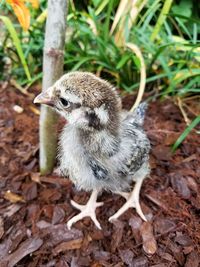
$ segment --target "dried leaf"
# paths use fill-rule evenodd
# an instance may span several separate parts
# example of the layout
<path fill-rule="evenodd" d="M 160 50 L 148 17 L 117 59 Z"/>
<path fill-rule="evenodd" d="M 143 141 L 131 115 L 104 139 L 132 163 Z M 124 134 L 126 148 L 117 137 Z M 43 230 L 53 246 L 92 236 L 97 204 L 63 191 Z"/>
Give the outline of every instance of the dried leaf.
<path fill-rule="evenodd" d="M 90 233 L 90 235 L 93 241 L 94 240 L 101 240 L 105 238 L 104 233 L 103 231 L 96 228 L 95 229 L 94 227 L 93 232 Z"/>
<path fill-rule="evenodd" d="M 106 261 L 110 260 L 111 256 L 111 253 L 106 251 L 100 250 L 102 251 L 97 250 L 99 251 L 94 251 L 94 259 L 100 261 Z"/>
<path fill-rule="evenodd" d="M 40 174 L 38 173 L 31 173 L 31 180 L 35 182 L 40 184 L 41 182 L 40 178 Z"/>
<path fill-rule="evenodd" d="M 52 224 L 56 224 L 60 222 L 64 219 L 65 215 L 65 211 L 60 207 L 59 206 L 55 206 L 53 213 L 52 222 Z"/>
<path fill-rule="evenodd" d="M 136 216 L 132 216 L 129 221 L 129 224 L 131 227 L 134 239 L 135 239 L 136 243 L 137 244 L 141 243 L 140 226 L 141 228 L 142 222 L 141 218 L 140 218 Z"/>
<path fill-rule="evenodd" d="M 168 267 L 168 264 L 160 263 L 161 264 L 151 265 L 151 267 Z"/>
<path fill-rule="evenodd" d="M 4 218 L 0 217 L 0 240 L 4 234 L 4 224 L 3 219 Z"/>
<path fill-rule="evenodd" d="M 25 196 L 26 201 L 29 201 L 37 198 L 37 184 L 32 182 L 30 183 L 24 184 L 22 188 Z"/>
<path fill-rule="evenodd" d="M 39 238 L 35 237 L 36 238 L 32 238 L 28 239 L 22 243 L 18 249 L 14 252 L 8 256 L 4 259 L 4 262 L 7 262 L 7 267 L 12 267 L 16 264 L 23 258 L 29 254 L 34 252 L 35 251 L 40 248 L 43 243 L 43 240 Z"/>
<path fill-rule="evenodd" d="M 55 265 L 57 266 L 53 265 L 56 267 L 69 267 L 68 262 L 67 264 L 67 259 L 66 261 L 63 257 L 62 259 L 60 259 L 58 263 Z"/>
<path fill-rule="evenodd" d="M 124 227 L 124 223 L 120 221 L 117 220 L 113 222 L 114 228 L 114 232 L 112 236 L 111 247 L 111 251 L 114 252 L 115 252 L 121 241 L 123 234 Z"/>
<path fill-rule="evenodd" d="M 168 209 L 166 205 L 159 200 L 158 195 L 156 192 L 152 191 L 148 194 L 146 194 L 146 197 L 155 204 L 160 207 L 164 210 L 167 210 Z"/>
<path fill-rule="evenodd" d="M 27 230 L 25 226 L 22 222 L 19 222 L 12 230 L 12 231 L 9 237 L 11 240 L 11 244 L 9 248 L 9 253 L 11 253 L 16 250 L 19 245 L 23 239 L 27 238 Z"/>
<path fill-rule="evenodd" d="M 181 235 L 177 235 L 175 238 L 175 242 L 176 242 L 181 245 L 184 246 L 188 246 L 193 245 L 192 239 L 187 235 L 185 234 L 179 234 Z"/>
<path fill-rule="evenodd" d="M 13 203 L 21 202 L 25 202 L 24 198 L 21 196 L 17 194 L 13 193 L 9 190 L 5 192 L 4 197 L 6 199 Z"/>
<path fill-rule="evenodd" d="M 124 249 L 126 250 L 119 250 L 119 253 L 121 258 L 123 262 L 124 263 L 125 263 L 129 266 L 131 266 L 129 267 L 133 266 L 133 256 L 134 256 L 133 252 L 129 249 Z"/>
<path fill-rule="evenodd" d="M 164 147 L 163 145 L 159 145 L 155 147 L 152 151 L 153 155 L 155 156 L 157 160 L 169 161 L 171 158 L 172 154 L 169 147 Z"/>
<path fill-rule="evenodd" d="M 172 256 L 171 254 L 164 252 L 160 249 L 159 249 L 157 253 L 158 253 L 159 256 L 163 259 L 168 261 L 172 263 L 172 262 L 176 262 Z"/>
<path fill-rule="evenodd" d="M 155 222 L 155 231 L 160 234 L 164 234 L 168 233 L 176 227 L 176 224 L 174 223 L 175 222 L 169 219 L 158 218 Z"/>
<path fill-rule="evenodd" d="M 148 261 L 146 257 L 142 256 L 134 258 L 133 263 L 132 261 L 132 266 L 137 267 L 148 267 Z"/>
<path fill-rule="evenodd" d="M 29 108 L 34 114 L 39 115 L 40 115 L 40 111 L 35 107 L 31 105 L 29 105 Z"/>
<path fill-rule="evenodd" d="M 142 235 L 143 244 L 143 248 L 146 253 L 150 255 L 154 254 L 156 252 L 157 248 L 157 244 L 153 234 L 153 230 L 152 226 L 150 222 L 144 222 L 141 227 L 140 229 L 141 237 Z"/>
<path fill-rule="evenodd" d="M 4 210 L 3 216 L 6 217 L 10 217 L 16 213 L 21 207 L 19 204 L 13 204 L 9 206 L 8 206 L 6 210 L 5 212 Z"/>
<path fill-rule="evenodd" d="M 48 204 L 50 205 L 44 205 L 42 209 L 43 212 L 45 216 L 46 217 L 51 220 L 52 220 L 53 213 L 54 211 L 55 205 L 54 205 Z"/>
<path fill-rule="evenodd" d="M 185 179 L 187 179 L 187 183 L 188 187 L 196 193 L 198 193 L 198 186 L 196 182 L 192 177 L 189 176 Z"/>
<path fill-rule="evenodd" d="M 47 188 L 49 189 L 44 189 L 46 190 L 42 191 L 40 195 L 42 200 L 48 203 L 51 202 L 55 201 L 60 199 L 62 195 L 60 191 L 59 191 L 55 188 Z"/>
<path fill-rule="evenodd" d="M 190 253 L 187 257 L 186 263 L 185 263 L 184 267 L 199 267 L 200 261 L 200 255 L 195 251 L 194 251 Z"/>
<path fill-rule="evenodd" d="M 185 261 L 185 257 L 184 257 L 181 247 L 179 246 L 175 243 L 169 239 L 165 242 L 165 243 L 168 248 L 169 248 L 177 262 L 178 262 L 180 266 L 183 266 Z"/>
<path fill-rule="evenodd" d="M 42 229 L 47 228 L 51 226 L 51 224 L 43 220 L 39 221 L 36 223 L 36 224 L 39 229 Z"/>
<path fill-rule="evenodd" d="M 65 242 L 60 243 L 60 244 L 53 249 L 53 253 L 54 255 L 58 255 L 58 254 L 67 250 L 81 249 L 79 248 L 81 247 L 83 240 L 83 238 L 79 238 L 79 239 L 72 240 Z"/>
<path fill-rule="evenodd" d="M 63 186 L 67 186 L 71 184 L 71 181 L 68 179 L 60 178 L 56 176 L 57 177 L 51 177 L 53 176 L 49 177 L 42 176 L 41 177 L 39 173 L 32 173 L 31 175 L 31 179 L 36 182 L 39 183 L 43 183 L 41 182 L 52 184 L 56 184 L 56 185 L 58 184 Z"/>
<path fill-rule="evenodd" d="M 178 192 L 179 195 L 185 199 L 189 199 L 191 197 L 191 193 L 189 188 L 188 188 L 186 180 L 182 177 L 183 176 L 177 173 L 172 173 L 171 175 L 170 173 L 171 182 L 173 189 L 177 192 Z"/>
<path fill-rule="evenodd" d="M 43 234 L 48 236 L 48 239 L 52 241 L 50 242 L 55 246 L 62 242 L 67 242 L 73 240 L 83 239 L 83 235 L 82 231 L 75 229 L 73 229 L 69 230 L 65 224 L 58 224 L 56 225 L 50 225 L 49 227 L 45 228 L 43 228 Z M 43 224 L 42 226 L 44 226 Z"/>

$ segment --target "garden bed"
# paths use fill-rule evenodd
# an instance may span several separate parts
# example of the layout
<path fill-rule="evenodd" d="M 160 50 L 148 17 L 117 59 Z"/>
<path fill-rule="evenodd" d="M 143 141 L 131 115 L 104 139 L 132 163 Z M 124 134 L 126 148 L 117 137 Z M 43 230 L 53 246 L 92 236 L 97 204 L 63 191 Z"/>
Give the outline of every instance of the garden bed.
<path fill-rule="evenodd" d="M 200 156 L 200 138 L 193 130 L 173 156 L 171 152 L 171 147 L 186 126 L 179 109 L 169 100 L 150 102 L 145 122 L 145 128 L 151 141 L 152 148 L 150 161 L 152 170 L 149 178 L 145 180 L 141 194 L 141 205 L 143 210 L 150 222 L 143 223 L 133 209 L 128 211 L 113 224 L 108 222 L 108 217 L 115 213 L 125 201 L 120 197 L 110 193 L 103 193 L 99 198 L 105 205 L 97 210 L 97 217 L 102 225 L 103 231 L 96 229 L 91 220 L 86 218 L 74 225 L 70 232 L 66 226 L 66 221 L 78 212 L 70 204 L 71 197 L 80 203 L 85 203 L 89 195 L 84 192 L 78 192 L 68 179 L 64 179 L 55 174 L 39 177 L 38 168 L 39 147 L 38 142 L 38 110 L 32 103 L 32 97 L 23 95 L 8 85 L 4 83 L 0 89 L 0 100 L 1 106 L 0 115 L 0 152 L 1 156 L 0 177 L 0 266 L 48 267 L 53 266 L 59 267 L 70 266 L 90 266 L 94 267 L 107 266 L 127 266 L 142 267 L 150 266 L 154 267 L 175 266 L 198 267 L 200 263 L 200 223 L 199 219 L 200 203 Z M 129 107 L 132 102 L 132 97 L 125 97 L 124 106 Z M 19 113 L 12 108 L 16 105 L 23 107 L 23 112 Z M 37 93 L 40 89 L 36 87 L 33 91 Z"/>

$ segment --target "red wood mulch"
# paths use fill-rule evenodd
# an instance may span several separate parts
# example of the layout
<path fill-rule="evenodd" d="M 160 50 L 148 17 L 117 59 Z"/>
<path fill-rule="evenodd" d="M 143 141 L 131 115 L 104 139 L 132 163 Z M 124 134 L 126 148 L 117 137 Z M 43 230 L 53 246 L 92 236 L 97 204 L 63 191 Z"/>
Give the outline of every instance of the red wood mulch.
<path fill-rule="evenodd" d="M 90 266 L 94 267 L 107 266 L 161 267 L 168 266 L 177 266 L 196 267 L 200 266 L 200 219 L 199 215 L 200 207 L 200 137 L 194 130 L 173 156 L 170 151 L 171 146 L 185 127 L 184 122 L 178 108 L 170 101 L 152 102 L 147 113 L 145 127 L 152 144 L 151 163 L 152 169 L 150 178 L 145 180 L 141 195 L 142 208 L 148 219 L 148 223 L 142 221 L 133 210 L 129 210 L 113 225 L 106 220 L 125 202 L 121 197 L 107 193 L 100 196 L 100 200 L 105 202 L 104 206 L 98 209 L 97 216 L 103 228 L 102 232 L 96 229 L 90 219 L 85 219 L 75 224 L 70 232 L 66 227 L 66 221 L 78 212 L 70 206 L 70 197 L 82 204 L 86 202 L 88 195 L 83 192 L 77 192 L 71 183 L 66 179 L 61 178 L 54 174 L 47 177 L 40 177 L 38 171 L 38 116 L 32 110 L 31 98 L 24 96 L 10 87 L 1 86 L 0 93 L 0 101 L 1 105 L 0 114 L 0 176 L 0 266 L 13 267 L 11 266 L 41 267 Z M 13 110 L 14 105 L 22 106 L 24 110 L 21 114 Z M 127 106 L 130 98 L 124 100 Z"/>

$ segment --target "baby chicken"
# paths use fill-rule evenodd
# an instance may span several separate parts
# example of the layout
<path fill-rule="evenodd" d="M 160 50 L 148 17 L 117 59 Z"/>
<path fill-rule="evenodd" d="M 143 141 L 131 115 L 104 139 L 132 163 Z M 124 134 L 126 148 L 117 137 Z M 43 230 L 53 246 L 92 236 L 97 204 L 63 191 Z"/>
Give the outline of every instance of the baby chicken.
<path fill-rule="evenodd" d="M 109 221 L 115 220 L 129 208 L 134 207 L 143 220 L 146 220 L 139 203 L 139 195 L 142 183 L 144 179 L 149 173 L 149 156 L 150 144 L 148 139 L 142 128 L 146 106 L 143 102 L 133 113 L 122 111 L 121 106 L 121 101 L 114 87 L 106 81 L 97 77 L 93 74 L 86 72 L 80 72 L 76 71 L 64 75 L 51 87 L 37 96 L 33 103 L 40 103 L 50 105 L 68 121 L 64 128 L 60 138 L 59 151 L 60 169 L 64 176 L 69 176 L 78 189 L 82 189 L 88 191 L 92 191 L 90 198 L 86 205 L 81 205 L 71 200 L 71 204 L 82 212 L 69 220 L 67 225 L 70 230 L 72 224 L 87 216 L 91 217 L 95 225 L 100 229 L 102 228 L 96 218 L 95 209 L 104 204 L 101 202 L 97 202 L 97 195 L 103 190 L 107 190 L 121 195 L 126 198 L 126 202 L 114 215 L 109 218 Z M 131 186 L 133 180 L 135 184 L 133 191 L 129 193 Z"/>

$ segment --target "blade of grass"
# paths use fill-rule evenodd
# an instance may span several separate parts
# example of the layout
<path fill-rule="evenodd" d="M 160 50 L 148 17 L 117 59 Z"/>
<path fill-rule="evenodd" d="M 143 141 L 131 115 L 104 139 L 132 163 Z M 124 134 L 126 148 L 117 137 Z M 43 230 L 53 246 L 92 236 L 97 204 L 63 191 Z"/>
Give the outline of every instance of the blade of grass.
<path fill-rule="evenodd" d="M 179 137 L 175 143 L 172 148 L 172 149 L 173 154 L 176 150 L 185 139 L 192 130 L 194 128 L 200 123 L 200 115 L 196 117 L 191 123 L 183 132 Z"/>
<path fill-rule="evenodd" d="M 95 15 L 99 15 L 101 12 L 109 2 L 109 0 L 104 0 L 104 2 L 103 0 L 97 9 L 96 8 Z"/>
<path fill-rule="evenodd" d="M 0 16 L 0 18 L 3 22 L 7 28 L 10 34 L 13 41 L 13 43 L 16 49 L 22 65 L 23 65 L 24 70 L 26 75 L 29 81 L 30 79 L 31 81 L 31 77 L 29 69 L 24 55 L 20 41 L 20 40 L 14 27 L 11 21 L 8 17 L 4 16 Z"/>
<path fill-rule="evenodd" d="M 197 28 L 197 24 L 195 22 L 193 25 L 193 40 L 192 40 L 194 45 L 195 44 L 197 43 L 198 32 Z"/>
<path fill-rule="evenodd" d="M 31 85 L 37 81 L 42 79 L 43 73 L 41 72 L 39 73 L 32 78 L 32 79 L 27 82 L 27 80 L 21 83 L 21 85 L 25 85 L 26 83 L 25 90 L 28 90 Z"/>
<path fill-rule="evenodd" d="M 84 58 L 81 60 L 76 64 L 74 66 L 72 69 L 74 71 L 79 69 L 82 65 L 88 61 L 92 61 L 93 59 L 93 57 L 87 57 L 85 58 Z"/>
<path fill-rule="evenodd" d="M 189 22 L 191 22 L 195 23 L 200 24 L 200 23 L 199 19 L 197 19 L 193 17 L 189 17 L 179 14 L 172 12 L 168 13 L 173 17 L 178 17 L 184 19 L 185 19 Z"/>
<path fill-rule="evenodd" d="M 114 31 L 118 23 L 126 11 L 126 7 L 128 6 L 129 0 L 121 0 L 120 2 L 116 13 L 114 19 L 110 32 L 111 35 Z"/>
<path fill-rule="evenodd" d="M 169 42 L 171 43 L 167 43 L 159 47 L 158 48 L 156 51 L 156 53 L 152 55 L 152 58 L 149 64 L 149 66 L 152 66 L 157 59 L 161 53 L 163 53 L 166 49 L 167 48 L 168 48 L 173 45 L 175 46 L 175 42 Z"/>
<path fill-rule="evenodd" d="M 173 73 L 175 74 L 173 78 L 170 82 L 170 84 L 165 90 L 163 97 L 169 94 L 173 91 L 174 87 L 180 84 L 185 80 L 192 77 L 196 76 L 200 76 L 200 69 L 195 69 L 197 68 L 192 69 L 186 68 L 188 69 L 182 69 L 178 70 L 178 69 Z"/>
<path fill-rule="evenodd" d="M 160 0 L 156 0 L 148 7 L 147 11 L 144 14 L 139 21 L 137 25 L 139 27 L 141 27 L 141 31 L 145 31 L 147 24 L 148 26 L 153 16 L 155 16 L 156 11 L 160 8 Z"/>
<path fill-rule="evenodd" d="M 124 56 L 122 56 L 122 57 L 118 63 L 116 67 L 117 70 L 121 69 L 127 62 L 131 57 L 131 55 L 129 54 L 124 54 Z"/>
<path fill-rule="evenodd" d="M 179 25 L 180 29 L 181 27 L 183 31 L 187 34 L 190 39 L 192 39 L 192 37 L 189 31 L 185 25 L 184 24 L 179 18 L 175 17 L 176 20 Z"/>
<path fill-rule="evenodd" d="M 200 93 L 200 89 L 197 87 L 199 83 L 200 79 L 200 77 L 198 76 L 192 79 L 182 88 L 181 87 L 178 93 L 179 96 L 182 96 L 188 93 L 192 92 L 196 92 Z"/>
<path fill-rule="evenodd" d="M 104 35 L 105 40 L 107 40 L 109 35 L 109 27 L 111 15 L 113 8 L 114 2 L 115 2 L 114 0 L 110 0 L 109 5 L 108 3 L 108 8 L 106 16 L 105 24 L 103 25 Z"/>
<path fill-rule="evenodd" d="M 157 22 L 151 35 L 150 40 L 153 42 L 157 36 L 161 28 L 161 27 L 166 19 L 167 15 L 168 14 L 170 9 L 173 2 L 173 0 L 165 0 L 163 7 L 159 16 Z"/>

